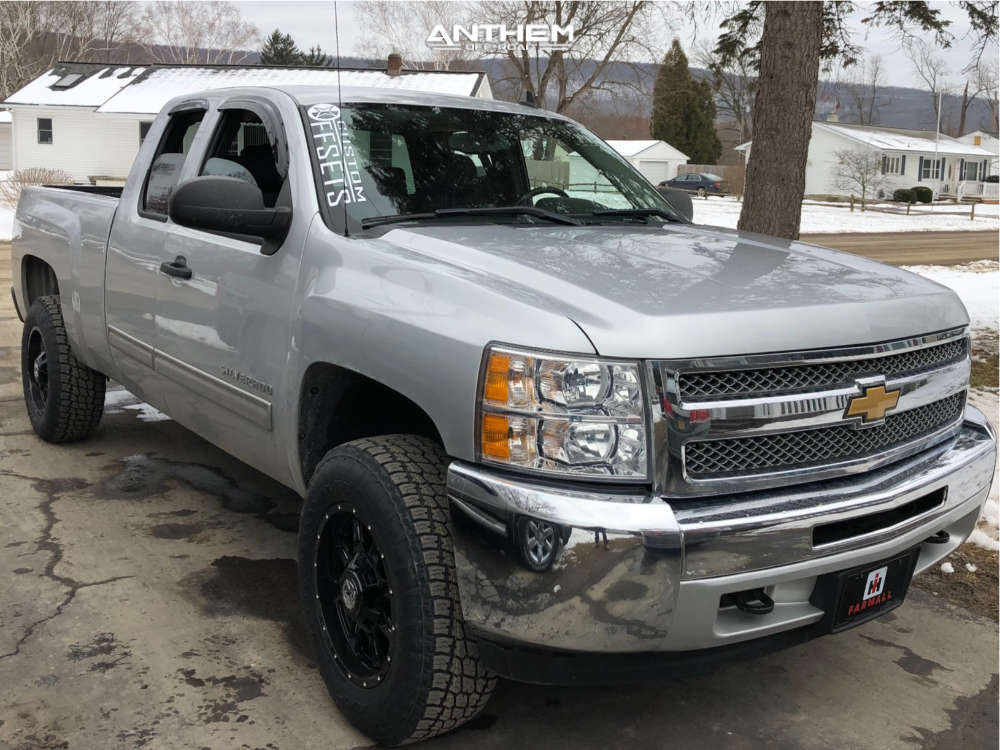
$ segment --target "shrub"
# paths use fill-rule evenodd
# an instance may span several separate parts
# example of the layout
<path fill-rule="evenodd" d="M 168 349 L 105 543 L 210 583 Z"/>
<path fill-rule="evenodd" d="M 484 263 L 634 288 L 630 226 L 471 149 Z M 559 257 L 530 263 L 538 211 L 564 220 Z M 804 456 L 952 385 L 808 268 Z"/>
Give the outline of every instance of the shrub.
<path fill-rule="evenodd" d="M 913 190 L 907 189 L 898 189 L 893 191 L 892 198 L 894 202 L 915 203 L 916 201 L 916 196 Z"/>
<path fill-rule="evenodd" d="M 50 184 L 72 184 L 72 176 L 63 170 L 42 168 L 30 168 L 14 171 L 7 180 L 0 181 L 0 204 L 12 208 L 16 207 L 22 189 L 27 186 Z"/>
<path fill-rule="evenodd" d="M 922 186 L 917 186 L 911 189 L 915 196 L 917 201 L 928 204 L 932 202 L 933 198 L 933 193 L 930 187 Z"/>

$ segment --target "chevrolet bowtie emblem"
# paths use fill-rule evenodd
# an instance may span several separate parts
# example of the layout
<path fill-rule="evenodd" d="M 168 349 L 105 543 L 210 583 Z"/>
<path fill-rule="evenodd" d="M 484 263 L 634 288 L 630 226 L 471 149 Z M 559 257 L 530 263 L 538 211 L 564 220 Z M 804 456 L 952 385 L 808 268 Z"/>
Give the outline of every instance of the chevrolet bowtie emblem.
<path fill-rule="evenodd" d="M 861 395 L 855 397 L 849 402 L 844 418 L 860 417 L 862 423 L 866 424 L 883 420 L 887 411 L 891 410 L 897 405 L 900 394 L 899 390 L 887 392 L 884 385 L 867 386 Z"/>

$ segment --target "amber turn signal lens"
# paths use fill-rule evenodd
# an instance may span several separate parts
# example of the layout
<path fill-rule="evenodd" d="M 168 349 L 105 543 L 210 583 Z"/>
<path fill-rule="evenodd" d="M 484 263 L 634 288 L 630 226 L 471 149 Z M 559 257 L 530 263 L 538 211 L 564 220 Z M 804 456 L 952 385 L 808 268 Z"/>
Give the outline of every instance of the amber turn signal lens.
<path fill-rule="evenodd" d="M 510 459 L 509 429 L 508 417 L 491 414 L 483 414 L 482 421 L 481 438 L 483 455 L 492 458 L 506 461 Z"/>
<path fill-rule="evenodd" d="M 485 400 L 506 404 L 508 400 L 508 384 L 510 365 L 510 356 L 498 354 L 491 354 L 487 370 L 484 391 Z"/>

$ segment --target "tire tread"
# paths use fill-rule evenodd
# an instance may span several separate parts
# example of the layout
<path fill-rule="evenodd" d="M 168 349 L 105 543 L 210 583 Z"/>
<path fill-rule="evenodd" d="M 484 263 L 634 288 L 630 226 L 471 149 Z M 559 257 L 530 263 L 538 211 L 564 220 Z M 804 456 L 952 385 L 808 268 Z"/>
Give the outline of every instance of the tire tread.
<path fill-rule="evenodd" d="M 402 500 L 398 512 L 405 515 L 403 524 L 412 549 L 419 549 L 423 564 L 415 567 L 424 571 L 430 596 L 425 613 L 432 623 L 426 651 L 433 655 L 429 684 L 421 686 L 426 695 L 423 706 L 417 708 L 415 724 L 405 738 L 394 737 L 392 744 L 406 744 L 430 738 L 455 728 L 476 717 L 485 707 L 496 686 L 497 678 L 481 664 L 475 641 L 467 635 L 461 612 L 450 526 L 450 513 L 445 487 L 447 459 L 440 446 L 428 439 L 412 435 L 390 435 L 355 440 L 329 452 L 317 465 L 314 476 L 318 476 L 329 462 L 350 457 L 364 464 L 372 460 L 382 470 L 376 473 L 386 489 Z"/>
<path fill-rule="evenodd" d="M 48 442 L 61 443 L 81 440 L 92 434 L 99 424 L 103 414 L 106 385 L 106 376 L 81 363 L 72 352 L 61 309 L 59 296 L 54 295 L 41 296 L 33 303 L 25 320 L 30 321 L 35 319 L 39 328 L 49 327 L 56 344 L 55 351 L 47 351 L 47 356 L 54 361 L 50 366 L 49 406 L 55 409 L 54 423 L 46 419 L 40 429 L 33 418 L 32 423 L 39 435 Z M 23 346 L 27 344 L 27 334 L 31 329 L 26 321 Z M 25 397 L 27 402 L 28 396 L 26 388 Z M 29 415 L 32 410 L 28 403 Z"/>

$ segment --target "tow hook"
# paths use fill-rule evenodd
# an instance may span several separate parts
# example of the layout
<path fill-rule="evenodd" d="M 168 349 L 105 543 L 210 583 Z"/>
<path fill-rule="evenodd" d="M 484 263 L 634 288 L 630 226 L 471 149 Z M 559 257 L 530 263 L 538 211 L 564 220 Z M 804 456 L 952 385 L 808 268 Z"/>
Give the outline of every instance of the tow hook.
<path fill-rule="evenodd" d="M 941 530 L 924 540 L 925 543 L 936 544 L 940 544 L 947 543 L 950 539 L 950 534 L 945 530 Z"/>
<path fill-rule="evenodd" d="M 774 608 L 774 600 L 761 588 L 739 592 L 734 595 L 736 605 L 739 610 L 748 614 L 759 615 L 763 615 L 771 613 Z"/>

